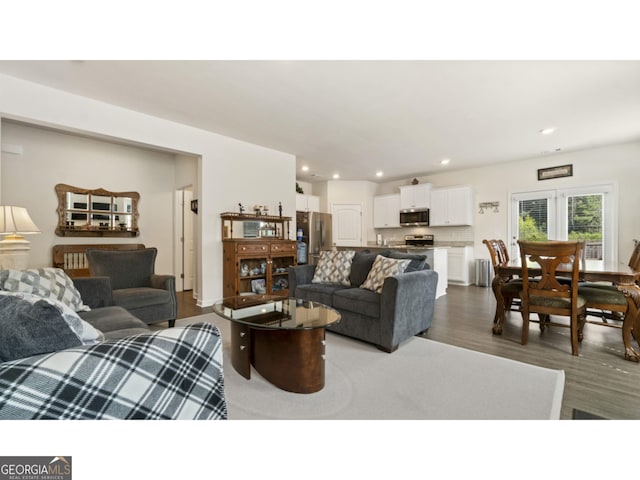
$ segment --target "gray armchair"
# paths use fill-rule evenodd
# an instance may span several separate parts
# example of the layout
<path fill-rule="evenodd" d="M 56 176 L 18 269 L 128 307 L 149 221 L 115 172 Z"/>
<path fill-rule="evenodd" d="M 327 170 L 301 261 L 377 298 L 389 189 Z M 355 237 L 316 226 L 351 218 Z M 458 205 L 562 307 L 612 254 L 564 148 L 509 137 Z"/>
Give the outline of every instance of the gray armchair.
<path fill-rule="evenodd" d="M 154 273 L 157 248 L 146 248 L 134 250 L 110 250 L 88 249 L 86 253 L 91 276 L 109 277 L 111 285 L 111 292 L 113 304 L 124 308 L 140 319 L 149 324 L 168 321 L 169 327 L 174 327 L 177 314 L 177 304 L 175 284 L 175 277 L 171 275 L 159 275 Z"/>

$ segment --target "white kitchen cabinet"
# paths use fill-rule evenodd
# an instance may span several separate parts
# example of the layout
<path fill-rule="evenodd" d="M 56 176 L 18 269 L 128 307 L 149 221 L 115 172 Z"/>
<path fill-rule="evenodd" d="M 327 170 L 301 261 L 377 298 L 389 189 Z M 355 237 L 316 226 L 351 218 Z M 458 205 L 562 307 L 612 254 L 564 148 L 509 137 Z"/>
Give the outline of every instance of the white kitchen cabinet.
<path fill-rule="evenodd" d="M 472 189 L 470 186 L 454 186 L 456 187 L 437 188 L 431 189 L 430 196 L 430 226 L 464 226 L 473 224 Z"/>
<path fill-rule="evenodd" d="M 431 184 L 417 184 L 419 185 L 401 186 L 400 189 L 400 209 L 419 209 L 430 208 L 430 198 Z"/>
<path fill-rule="evenodd" d="M 374 228 L 399 228 L 400 226 L 399 220 L 400 208 L 400 194 L 390 194 L 388 195 L 374 196 L 373 206 L 374 210 L 373 215 Z"/>
<path fill-rule="evenodd" d="M 312 195 L 300 194 L 296 194 L 296 211 L 316 212 L 320 212 L 320 197 Z"/>
<path fill-rule="evenodd" d="M 474 278 L 474 250 L 472 246 L 467 246 L 463 247 L 450 247 L 448 250 L 448 279 L 449 283 L 458 285 L 469 286 Z"/>

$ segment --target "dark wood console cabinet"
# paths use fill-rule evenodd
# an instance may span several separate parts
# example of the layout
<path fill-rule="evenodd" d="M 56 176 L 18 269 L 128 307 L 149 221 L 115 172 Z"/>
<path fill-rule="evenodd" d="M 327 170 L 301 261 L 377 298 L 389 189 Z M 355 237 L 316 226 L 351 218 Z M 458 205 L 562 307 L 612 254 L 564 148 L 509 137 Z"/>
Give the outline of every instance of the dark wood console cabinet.
<path fill-rule="evenodd" d="M 223 297 L 230 297 L 250 293 L 288 296 L 288 267 L 297 265 L 297 243 L 291 240 L 258 238 L 241 240 L 227 239 L 223 240 Z"/>

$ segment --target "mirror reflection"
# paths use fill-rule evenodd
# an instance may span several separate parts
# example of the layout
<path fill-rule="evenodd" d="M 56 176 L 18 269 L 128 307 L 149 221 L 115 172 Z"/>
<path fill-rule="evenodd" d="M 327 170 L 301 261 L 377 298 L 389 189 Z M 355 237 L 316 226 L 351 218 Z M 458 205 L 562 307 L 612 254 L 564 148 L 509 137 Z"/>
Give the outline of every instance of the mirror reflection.
<path fill-rule="evenodd" d="M 139 233 L 137 225 L 137 203 L 140 195 L 136 192 L 112 192 L 102 189 L 89 190 L 62 184 L 55 186 L 59 202 L 58 209 L 59 219 L 56 234 L 60 236 L 137 236 Z"/>

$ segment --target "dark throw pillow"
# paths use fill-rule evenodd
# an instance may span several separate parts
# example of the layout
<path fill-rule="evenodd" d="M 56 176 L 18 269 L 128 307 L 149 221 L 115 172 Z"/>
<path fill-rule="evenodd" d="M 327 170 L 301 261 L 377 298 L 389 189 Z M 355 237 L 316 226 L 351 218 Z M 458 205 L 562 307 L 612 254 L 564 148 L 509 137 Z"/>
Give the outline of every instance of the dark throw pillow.
<path fill-rule="evenodd" d="M 350 285 L 353 287 L 359 287 L 364 283 L 375 260 L 378 255 L 388 256 L 389 252 L 388 249 L 380 253 L 371 253 L 368 249 L 366 250 L 358 251 L 354 256 L 352 262 L 350 276 Z"/>
<path fill-rule="evenodd" d="M 396 259 L 409 259 L 410 263 L 406 269 L 405 272 L 419 271 L 424 269 L 427 265 L 426 260 L 427 256 L 423 255 L 395 251 L 391 251 L 388 256 L 389 258 Z"/>
<path fill-rule="evenodd" d="M 12 296 L 0 295 L 0 362 L 4 362 L 40 354 L 48 353 L 81 345 L 81 341 L 68 326 L 61 313 L 56 307 L 42 300 L 32 304 L 28 301 Z"/>

